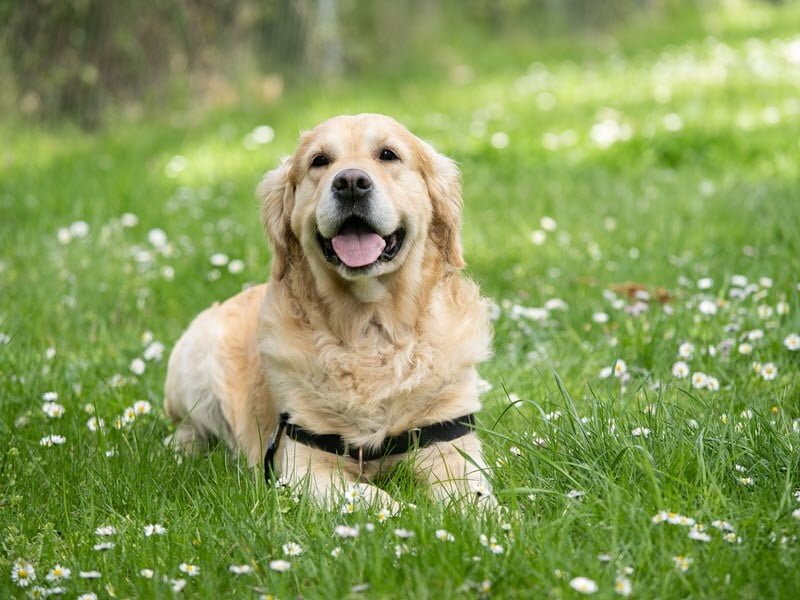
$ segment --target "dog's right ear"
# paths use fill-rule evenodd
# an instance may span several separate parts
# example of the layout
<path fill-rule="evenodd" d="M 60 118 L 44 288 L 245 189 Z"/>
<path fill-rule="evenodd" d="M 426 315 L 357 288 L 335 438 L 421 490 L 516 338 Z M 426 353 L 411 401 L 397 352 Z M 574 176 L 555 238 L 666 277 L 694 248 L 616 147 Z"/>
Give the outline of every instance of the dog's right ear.
<path fill-rule="evenodd" d="M 283 278 L 289 265 L 290 248 L 294 246 L 293 240 L 294 236 L 290 227 L 290 218 L 294 203 L 294 187 L 290 181 L 291 157 L 282 159 L 280 166 L 266 174 L 257 189 L 257 193 L 262 202 L 261 214 L 263 225 L 269 239 L 273 255 L 272 262 L 271 276 L 279 280 Z"/>

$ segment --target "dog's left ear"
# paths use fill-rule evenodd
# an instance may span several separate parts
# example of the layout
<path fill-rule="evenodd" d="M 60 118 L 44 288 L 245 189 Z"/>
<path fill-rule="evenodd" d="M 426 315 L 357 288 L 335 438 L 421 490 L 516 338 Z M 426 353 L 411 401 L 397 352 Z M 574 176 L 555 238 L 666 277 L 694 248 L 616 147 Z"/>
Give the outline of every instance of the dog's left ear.
<path fill-rule="evenodd" d="M 291 157 L 284 159 L 278 167 L 266 174 L 257 189 L 257 195 L 262 201 L 261 213 L 263 225 L 270 241 L 273 255 L 272 262 L 272 278 L 279 280 L 283 278 L 290 264 L 290 254 L 296 243 L 295 237 L 291 230 L 289 221 L 294 203 L 294 189 L 289 179 L 291 164 Z"/>
<path fill-rule="evenodd" d="M 431 237 L 440 249 L 446 263 L 459 270 L 465 266 L 461 240 L 462 209 L 463 205 L 461 189 L 461 179 L 459 169 L 453 160 L 437 152 L 428 144 L 423 142 L 428 161 L 423 170 L 431 199 L 433 203 L 433 216 Z"/>

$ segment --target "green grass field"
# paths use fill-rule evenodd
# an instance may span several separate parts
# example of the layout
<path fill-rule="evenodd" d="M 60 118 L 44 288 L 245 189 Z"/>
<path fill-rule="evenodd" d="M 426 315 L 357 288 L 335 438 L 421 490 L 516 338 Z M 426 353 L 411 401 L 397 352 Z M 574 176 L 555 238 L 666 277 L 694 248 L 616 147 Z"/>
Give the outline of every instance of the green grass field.
<path fill-rule="evenodd" d="M 577 587 L 607 598 L 628 590 L 638 598 L 789 598 L 800 590 L 800 349 L 800 9 L 792 5 L 707 15 L 706 26 L 625 30 L 611 54 L 606 40 L 566 46 L 515 46 L 505 60 L 495 45 L 476 58 L 471 74 L 462 68 L 405 79 L 370 78 L 324 91 L 306 87 L 265 108 L 246 100 L 232 108 L 114 123 L 95 135 L 10 120 L 0 125 L 0 566 L 0 598 L 61 587 L 65 597 L 170 597 L 184 580 L 183 597 L 306 598 L 579 597 Z M 269 260 L 253 191 L 261 175 L 294 147 L 298 132 L 332 115 L 364 111 L 390 113 L 460 163 L 464 178 L 464 241 L 470 273 L 498 305 L 494 357 L 481 371 L 488 383 L 480 425 L 502 511 L 487 515 L 447 509 L 429 501 L 403 468 L 384 483 L 392 494 L 417 506 L 383 522 L 370 509 L 344 514 L 322 512 L 290 491 L 266 488 L 260 475 L 218 447 L 205 457 L 177 461 L 160 443 L 170 427 L 161 410 L 166 355 L 197 311 L 267 277 Z M 47 580 L 56 564 L 71 570 L 70 578 Z M 358 537 L 339 537 L 337 525 L 358 526 Z M 276 558 L 292 563 L 284 573 L 269 568 Z M 284 556 L 286 543 L 300 544 L 301 555 Z M 155 523 L 167 532 L 146 536 L 144 527 Z M 199 575 L 180 571 L 182 562 L 199 567 Z M 455 540 L 438 540 L 440 528 Z M 106 525 L 114 535 L 96 535 Z"/>

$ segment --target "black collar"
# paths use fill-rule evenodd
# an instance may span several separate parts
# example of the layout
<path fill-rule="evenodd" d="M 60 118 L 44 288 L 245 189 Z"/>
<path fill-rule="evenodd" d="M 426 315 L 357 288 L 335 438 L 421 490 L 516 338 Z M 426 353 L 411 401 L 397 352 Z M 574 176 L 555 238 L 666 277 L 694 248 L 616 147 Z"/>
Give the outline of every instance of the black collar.
<path fill-rule="evenodd" d="M 387 437 L 379 447 L 370 449 L 348 445 L 341 436 L 334 434 L 316 434 L 289 422 L 290 417 L 289 413 L 282 413 L 276 434 L 265 454 L 265 476 L 268 481 L 272 478 L 274 456 L 283 433 L 292 439 L 304 445 L 310 446 L 322 451 L 365 461 L 376 460 L 387 456 L 405 453 L 413 449 L 427 446 L 434 443 L 451 441 L 470 433 L 474 427 L 474 414 L 470 414 L 448 421 L 441 422 L 410 430 L 395 436 Z"/>

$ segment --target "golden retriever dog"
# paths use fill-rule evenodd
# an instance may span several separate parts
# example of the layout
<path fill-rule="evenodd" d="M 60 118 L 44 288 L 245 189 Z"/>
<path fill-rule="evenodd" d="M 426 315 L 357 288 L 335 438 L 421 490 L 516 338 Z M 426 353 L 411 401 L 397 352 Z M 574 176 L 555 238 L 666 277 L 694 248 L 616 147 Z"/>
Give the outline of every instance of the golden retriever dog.
<path fill-rule="evenodd" d="M 479 440 L 472 429 L 446 440 L 433 439 L 401 453 L 363 459 L 393 436 L 409 435 L 471 415 L 480 409 L 476 366 L 490 356 L 491 332 L 488 303 L 480 296 L 478 286 L 461 273 L 464 266 L 460 236 L 462 205 L 460 178 L 456 165 L 388 116 L 370 114 L 333 117 L 302 136 L 295 153 L 266 175 L 259 187 L 263 221 L 273 253 L 270 282 L 249 289 L 200 313 L 179 340 L 170 355 L 165 390 L 165 409 L 178 427 L 168 441 L 178 449 L 195 451 L 213 436 L 245 455 L 252 466 L 261 464 L 269 447 L 274 474 L 292 485 L 305 482 L 311 495 L 328 505 L 340 501 L 345 490 L 356 490 L 367 501 L 396 506 L 387 493 L 370 483 L 380 473 L 406 458 L 437 499 L 478 498 L 493 503 Z M 313 440 L 332 439 L 354 452 L 334 452 Z M 305 431 L 313 441 L 291 434 Z"/>

